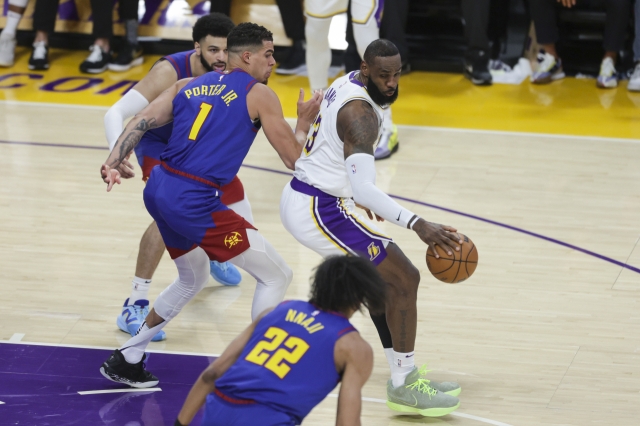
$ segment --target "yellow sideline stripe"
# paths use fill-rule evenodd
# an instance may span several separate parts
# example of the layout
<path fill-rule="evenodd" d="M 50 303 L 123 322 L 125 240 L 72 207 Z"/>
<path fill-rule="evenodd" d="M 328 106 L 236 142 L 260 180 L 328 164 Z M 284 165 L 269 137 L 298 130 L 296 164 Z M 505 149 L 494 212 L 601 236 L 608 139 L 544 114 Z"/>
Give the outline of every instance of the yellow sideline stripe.
<path fill-rule="evenodd" d="M 533 85 L 526 81 L 517 86 L 495 84 L 489 87 L 475 87 L 460 74 L 413 72 L 400 78 L 400 96 L 392 108 L 394 124 L 467 129 L 640 139 L 640 93 L 627 92 L 626 81 L 622 81 L 617 89 L 596 89 L 594 79 L 568 78 L 545 85 Z M 124 73 L 107 72 L 95 75 L 81 74 L 77 66 L 86 58 L 86 52 L 51 49 L 51 67 L 47 72 L 28 71 L 29 47 L 18 47 L 16 65 L 11 68 L 0 68 L 0 100 L 110 107 L 120 98 L 128 83 L 141 80 L 159 56 L 145 56 L 145 63 Z M 309 97 L 308 77 L 271 75 L 269 86 L 280 96 L 285 117 L 295 117 L 299 88 L 305 88 Z M 91 87 L 73 91 L 84 84 Z"/>

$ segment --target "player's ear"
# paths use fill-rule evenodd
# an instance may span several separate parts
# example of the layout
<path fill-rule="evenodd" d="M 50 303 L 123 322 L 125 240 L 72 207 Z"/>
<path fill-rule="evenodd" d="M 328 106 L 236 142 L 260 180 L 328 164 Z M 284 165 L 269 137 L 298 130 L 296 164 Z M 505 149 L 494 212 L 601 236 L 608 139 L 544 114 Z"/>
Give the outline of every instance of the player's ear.
<path fill-rule="evenodd" d="M 251 61 L 251 52 L 248 50 L 243 51 L 243 52 L 241 56 L 243 60 L 246 64 L 249 64 Z"/>
<path fill-rule="evenodd" d="M 368 78 L 369 76 L 369 68 L 367 63 L 363 60 L 361 61 L 360 70 L 363 76 Z"/>
<path fill-rule="evenodd" d="M 200 56 L 202 54 L 201 47 L 199 42 L 194 42 L 194 47 L 196 51 L 196 54 Z"/>

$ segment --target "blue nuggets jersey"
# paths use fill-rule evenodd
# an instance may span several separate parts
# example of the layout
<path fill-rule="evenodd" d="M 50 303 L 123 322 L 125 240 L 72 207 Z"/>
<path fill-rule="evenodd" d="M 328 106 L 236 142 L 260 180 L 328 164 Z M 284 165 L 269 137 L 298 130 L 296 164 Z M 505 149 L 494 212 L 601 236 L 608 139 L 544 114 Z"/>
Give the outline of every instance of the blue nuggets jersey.
<path fill-rule="evenodd" d="M 190 60 L 191 55 L 195 53 L 195 50 L 192 50 L 168 55 L 159 60 L 165 60 L 172 65 L 177 75 L 177 80 L 193 77 L 191 69 Z M 173 127 L 173 123 L 169 123 L 165 125 L 145 132 L 143 139 L 146 139 L 150 141 L 167 144 L 172 133 Z M 139 157 L 142 157 L 137 153 L 135 154 Z"/>
<path fill-rule="evenodd" d="M 342 336 L 355 330 L 347 318 L 337 314 L 319 310 L 310 303 L 302 301 L 284 301 L 258 323 L 250 339 L 238 360 L 216 382 L 216 389 L 229 398 L 254 401 L 289 415 L 299 424 L 310 411 L 327 396 L 340 380 L 334 361 L 334 347 L 337 340 Z"/>
<path fill-rule="evenodd" d="M 247 73 L 238 68 L 226 74 L 213 71 L 192 80 L 177 94 L 173 101 L 174 126 L 169 143 L 160 158 L 169 167 L 182 173 L 222 185 L 229 183 L 236 175 L 254 140 L 259 129 L 252 121 L 248 114 L 246 96 L 257 81 Z"/>

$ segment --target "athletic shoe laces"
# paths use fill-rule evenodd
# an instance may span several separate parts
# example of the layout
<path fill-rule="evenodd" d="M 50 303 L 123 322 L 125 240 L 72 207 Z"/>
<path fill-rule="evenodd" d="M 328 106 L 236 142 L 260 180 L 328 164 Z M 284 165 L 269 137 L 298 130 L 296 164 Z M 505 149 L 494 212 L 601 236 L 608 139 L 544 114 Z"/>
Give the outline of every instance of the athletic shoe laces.
<path fill-rule="evenodd" d="M 436 395 L 437 391 L 429 385 L 429 380 L 420 378 L 411 384 L 406 386 L 407 389 L 416 390 L 421 393 L 428 394 L 429 398 Z"/>
<path fill-rule="evenodd" d="M 421 393 L 425 393 L 429 395 L 429 398 L 436 395 L 437 390 L 433 388 L 429 385 L 430 380 L 423 378 L 431 370 L 427 370 L 427 365 L 425 364 L 418 370 L 418 375 L 423 376 L 411 384 L 406 386 L 407 389 L 416 390 Z"/>
<path fill-rule="evenodd" d="M 41 42 L 37 42 L 32 46 L 34 46 L 33 59 L 36 60 L 41 60 L 45 59 L 46 55 L 46 46 L 45 44 L 42 40 Z"/>
<path fill-rule="evenodd" d="M 103 52 L 100 46 L 94 44 L 90 47 L 91 53 L 87 59 L 86 61 L 88 62 L 97 63 L 103 60 Z"/>

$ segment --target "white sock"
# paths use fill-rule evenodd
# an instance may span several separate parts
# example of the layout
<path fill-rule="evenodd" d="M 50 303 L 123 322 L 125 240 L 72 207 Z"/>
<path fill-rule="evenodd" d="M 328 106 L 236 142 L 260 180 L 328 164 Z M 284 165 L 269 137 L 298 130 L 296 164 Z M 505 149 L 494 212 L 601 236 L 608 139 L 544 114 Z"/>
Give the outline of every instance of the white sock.
<path fill-rule="evenodd" d="M 2 35 L 5 37 L 14 38 L 16 31 L 18 25 L 22 17 L 22 14 L 9 10 L 7 14 L 6 22 L 5 27 L 2 31 Z"/>
<path fill-rule="evenodd" d="M 411 372 L 414 368 L 414 352 L 404 353 L 397 352 L 393 351 L 393 364 L 391 367 L 392 385 L 396 388 L 405 384 L 405 379 Z"/>
<path fill-rule="evenodd" d="M 126 361 L 131 364 L 137 364 L 142 358 L 146 348 L 154 336 L 166 325 L 167 321 L 164 321 L 150 329 L 145 322 L 138 331 L 136 335 L 127 341 L 124 346 L 120 349 Z"/>
<path fill-rule="evenodd" d="M 131 294 L 129 298 L 129 304 L 132 305 L 139 300 L 148 300 L 148 293 L 152 280 L 150 279 L 146 279 L 135 277 L 132 281 L 132 289 Z"/>
<path fill-rule="evenodd" d="M 394 364 L 394 353 L 393 348 L 384 348 L 384 352 L 390 368 L 392 368 Z"/>

